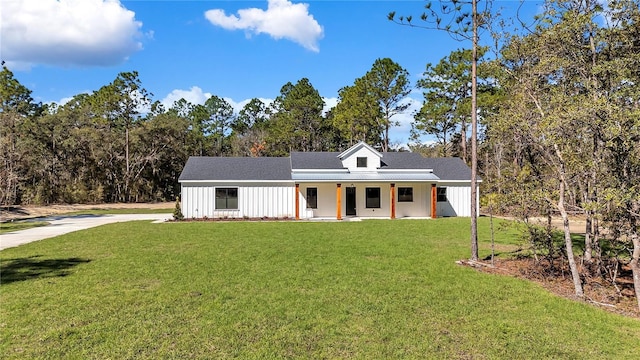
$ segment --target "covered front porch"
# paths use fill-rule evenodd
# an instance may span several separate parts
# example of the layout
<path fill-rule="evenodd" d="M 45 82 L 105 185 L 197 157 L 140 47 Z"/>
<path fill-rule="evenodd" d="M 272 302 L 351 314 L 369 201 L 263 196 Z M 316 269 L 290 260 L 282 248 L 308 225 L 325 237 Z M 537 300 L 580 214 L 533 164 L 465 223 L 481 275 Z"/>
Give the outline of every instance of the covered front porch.
<path fill-rule="evenodd" d="M 314 182 L 295 182 L 295 219 L 330 219 L 341 220 L 346 219 L 385 218 L 391 219 L 402 218 L 437 218 L 437 190 L 436 183 L 431 181 L 389 182 Z"/>

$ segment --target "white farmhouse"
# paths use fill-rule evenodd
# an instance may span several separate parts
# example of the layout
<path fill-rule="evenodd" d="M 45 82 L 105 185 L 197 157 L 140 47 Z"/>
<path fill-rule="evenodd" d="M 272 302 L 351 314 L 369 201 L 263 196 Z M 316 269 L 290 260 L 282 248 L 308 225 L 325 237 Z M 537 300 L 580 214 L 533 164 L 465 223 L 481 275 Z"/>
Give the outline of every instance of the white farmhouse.
<path fill-rule="evenodd" d="M 190 157 L 180 177 L 182 212 L 186 218 L 291 218 L 300 219 L 323 218 L 343 219 L 347 217 L 372 218 L 429 217 L 470 216 L 470 169 L 460 158 L 425 158 L 416 153 L 404 152 L 378 152 L 363 141 L 342 152 L 293 152 L 287 158 L 261 157 L 255 158 L 223 157 Z"/>

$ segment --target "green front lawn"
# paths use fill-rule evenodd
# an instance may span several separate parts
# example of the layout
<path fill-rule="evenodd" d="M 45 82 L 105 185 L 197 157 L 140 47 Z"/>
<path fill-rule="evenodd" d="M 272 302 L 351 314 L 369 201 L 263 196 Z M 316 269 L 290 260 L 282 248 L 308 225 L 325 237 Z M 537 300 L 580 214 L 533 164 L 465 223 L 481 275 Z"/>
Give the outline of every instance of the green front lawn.
<path fill-rule="evenodd" d="M 2 283 L 0 290 L 0 353 L 6 358 L 134 358 L 139 359 L 178 358 L 412 358 L 419 359 L 478 358 L 585 359 L 634 358 L 640 348 L 640 322 L 550 294 L 537 285 L 509 277 L 490 275 L 456 265 L 454 261 L 469 256 L 469 219 L 377 220 L 358 222 L 210 222 L 151 224 L 147 221 L 113 224 L 1 251 Z M 517 241 L 511 233 L 498 232 L 499 247 L 506 248 Z M 480 238 L 488 239 L 488 219 L 480 219 Z M 488 254 L 489 243 L 482 243 L 483 255 Z"/>

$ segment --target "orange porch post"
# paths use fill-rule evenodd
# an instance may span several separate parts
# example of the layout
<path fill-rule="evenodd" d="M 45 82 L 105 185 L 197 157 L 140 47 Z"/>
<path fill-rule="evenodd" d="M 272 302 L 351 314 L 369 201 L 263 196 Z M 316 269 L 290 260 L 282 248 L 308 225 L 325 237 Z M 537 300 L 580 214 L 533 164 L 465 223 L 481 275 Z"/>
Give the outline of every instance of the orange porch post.
<path fill-rule="evenodd" d="M 436 184 L 432 184 L 431 189 L 431 218 L 435 218 L 434 219 L 437 217 L 436 210 L 436 203 L 437 197 Z"/>
<path fill-rule="evenodd" d="M 295 219 L 298 220 L 300 219 L 299 211 L 300 206 L 299 201 L 299 193 L 300 189 L 299 188 L 299 184 L 295 184 Z"/>
<path fill-rule="evenodd" d="M 396 216 L 395 211 L 395 184 L 393 183 L 390 184 L 390 188 L 391 210 L 391 214 L 390 218 L 394 220 Z"/>
<path fill-rule="evenodd" d="M 336 189 L 336 218 L 337 220 L 341 220 L 342 219 L 341 214 L 341 184 L 338 183 Z"/>

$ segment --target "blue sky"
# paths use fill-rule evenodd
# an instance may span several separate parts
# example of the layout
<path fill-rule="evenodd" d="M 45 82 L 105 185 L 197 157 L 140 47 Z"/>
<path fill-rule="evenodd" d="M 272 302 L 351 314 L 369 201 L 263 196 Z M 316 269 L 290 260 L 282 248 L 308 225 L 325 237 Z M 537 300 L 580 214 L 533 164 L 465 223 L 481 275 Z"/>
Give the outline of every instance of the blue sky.
<path fill-rule="evenodd" d="M 444 32 L 399 26 L 387 20 L 389 11 L 418 18 L 426 1 L 337 1 L 319 0 L 301 1 L 279 0 L 260 1 L 96 0 L 1 0 L 1 31 L 0 54 L 19 81 L 33 91 L 32 96 L 38 101 L 59 103 L 79 93 L 94 91 L 112 81 L 120 72 L 137 70 L 144 88 L 154 94 L 153 99 L 169 104 L 182 97 L 194 103 L 201 103 L 212 94 L 225 98 L 238 109 L 251 98 L 274 99 L 285 83 L 307 77 L 325 99 L 327 109 L 336 103 L 338 90 L 366 73 L 377 58 L 389 57 L 409 71 L 413 85 L 429 63 L 435 63 L 455 49 L 470 46 L 465 42 L 457 42 Z M 392 129 L 391 141 L 403 144 L 407 142 L 412 112 L 419 108 L 422 99 L 420 90 L 415 90 L 407 100 L 412 106 L 407 113 L 396 116 L 401 126 Z M 519 1 L 494 1 L 493 10 L 502 9 L 507 17 L 520 5 Z M 536 11 L 541 1 L 527 1 L 526 8 L 529 14 Z"/>

